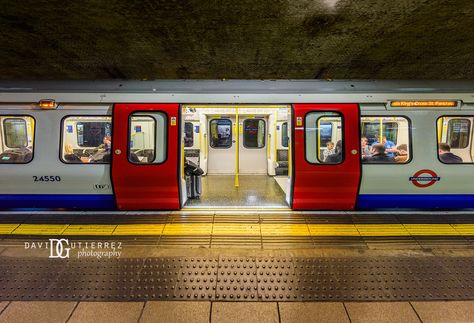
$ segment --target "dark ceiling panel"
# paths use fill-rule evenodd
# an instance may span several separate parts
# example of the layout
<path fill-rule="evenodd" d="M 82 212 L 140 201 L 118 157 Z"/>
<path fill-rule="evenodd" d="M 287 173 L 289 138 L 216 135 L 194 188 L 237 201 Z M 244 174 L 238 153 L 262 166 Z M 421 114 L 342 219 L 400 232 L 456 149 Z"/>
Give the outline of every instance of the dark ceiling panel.
<path fill-rule="evenodd" d="M 251 79 L 316 78 L 435 79 L 474 79 L 474 1 L 470 0 L 244 0 L 216 0 L 212 1 L 192 0 L 133 1 L 125 0 L 84 0 L 80 1 L 2 0 L 1 4 L 0 23 L 0 79 L 151 79 L 190 78 L 194 79 L 237 78 Z"/>

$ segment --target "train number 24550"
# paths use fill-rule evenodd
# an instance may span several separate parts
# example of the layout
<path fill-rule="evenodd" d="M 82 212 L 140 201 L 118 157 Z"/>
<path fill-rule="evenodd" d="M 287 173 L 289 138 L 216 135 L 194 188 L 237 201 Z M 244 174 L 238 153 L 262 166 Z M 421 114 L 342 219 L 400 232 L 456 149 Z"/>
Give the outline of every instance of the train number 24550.
<path fill-rule="evenodd" d="M 34 183 L 35 182 L 59 182 L 61 181 L 61 177 L 59 176 L 33 176 Z"/>

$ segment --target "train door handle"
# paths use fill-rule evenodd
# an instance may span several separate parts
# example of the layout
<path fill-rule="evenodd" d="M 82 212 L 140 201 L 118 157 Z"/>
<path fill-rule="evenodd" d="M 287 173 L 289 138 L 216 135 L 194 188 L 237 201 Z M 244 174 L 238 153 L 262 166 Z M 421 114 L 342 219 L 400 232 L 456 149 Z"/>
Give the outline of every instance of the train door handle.
<path fill-rule="evenodd" d="M 116 149 L 115 152 L 116 155 L 120 155 L 121 154 L 121 150 L 120 149 Z"/>
<path fill-rule="evenodd" d="M 355 155 L 359 152 L 355 149 L 354 149 L 350 151 L 352 152 L 351 153 L 354 155 Z"/>

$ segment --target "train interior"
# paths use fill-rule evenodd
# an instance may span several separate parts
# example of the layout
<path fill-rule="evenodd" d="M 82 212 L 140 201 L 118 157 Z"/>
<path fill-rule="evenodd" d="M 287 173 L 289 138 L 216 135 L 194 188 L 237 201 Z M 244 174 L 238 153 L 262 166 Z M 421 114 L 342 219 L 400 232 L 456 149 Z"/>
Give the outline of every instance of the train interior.
<path fill-rule="evenodd" d="M 0 163 L 27 163 L 31 161 L 33 157 L 33 152 L 34 132 L 35 122 L 33 118 L 28 116 L 0 116 Z"/>
<path fill-rule="evenodd" d="M 221 207 L 256 208 L 260 207 L 271 208 L 288 208 L 291 183 L 290 135 L 291 110 L 289 106 L 184 106 L 182 110 L 182 157 L 181 161 L 182 199 L 185 208 L 217 208 Z M 201 185 L 195 183 L 191 176 L 193 167 L 201 170 Z"/>

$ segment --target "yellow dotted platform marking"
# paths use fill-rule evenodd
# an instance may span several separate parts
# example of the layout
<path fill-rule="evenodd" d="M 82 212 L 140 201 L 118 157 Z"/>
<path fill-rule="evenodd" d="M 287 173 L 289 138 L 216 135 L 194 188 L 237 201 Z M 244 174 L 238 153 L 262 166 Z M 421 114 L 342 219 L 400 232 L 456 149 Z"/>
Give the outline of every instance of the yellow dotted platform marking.
<path fill-rule="evenodd" d="M 49 224 L 0 224 L 0 235 L 13 235 L 88 236 L 92 235 L 101 236 L 131 236 L 138 235 L 157 236 L 161 235 L 170 236 L 177 235 L 212 236 L 276 236 L 360 236 L 364 237 L 407 236 L 474 236 L 474 224 L 296 224 L 282 223 L 278 224 L 272 223 L 181 223 L 159 224 Z"/>
<path fill-rule="evenodd" d="M 61 235 L 66 229 L 70 225 L 56 224 L 21 224 L 10 234 L 19 235 Z"/>

